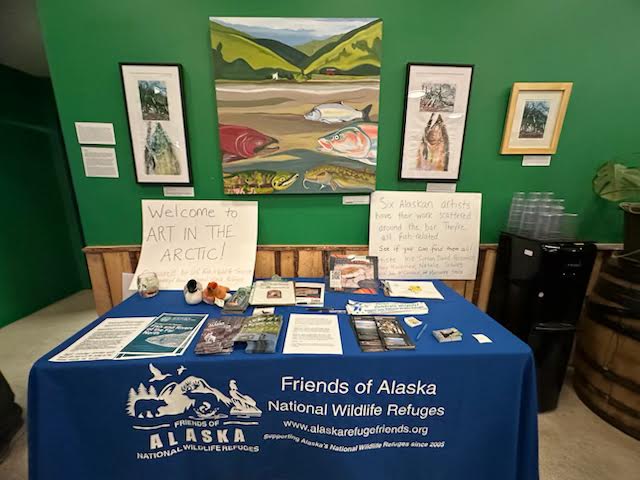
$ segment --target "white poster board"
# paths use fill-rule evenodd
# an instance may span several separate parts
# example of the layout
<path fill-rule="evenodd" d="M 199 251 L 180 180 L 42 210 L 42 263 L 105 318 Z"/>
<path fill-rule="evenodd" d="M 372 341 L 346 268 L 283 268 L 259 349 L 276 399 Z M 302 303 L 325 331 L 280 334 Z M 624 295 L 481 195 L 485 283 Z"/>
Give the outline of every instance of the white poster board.
<path fill-rule="evenodd" d="M 371 194 L 369 245 L 369 254 L 379 258 L 379 278 L 384 279 L 475 279 L 478 259 L 481 207 L 481 193 L 446 193 L 377 191 Z"/>
<path fill-rule="evenodd" d="M 257 231 L 258 203 L 254 201 L 226 201 L 168 200 L 142 200 L 143 227 L 141 256 L 130 288 L 135 289 L 139 273 L 147 271 L 157 273 L 161 290 L 182 290 L 188 280 L 194 278 L 204 284 L 215 281 L 234 290 L 252 285 L 257 245 Z"/>

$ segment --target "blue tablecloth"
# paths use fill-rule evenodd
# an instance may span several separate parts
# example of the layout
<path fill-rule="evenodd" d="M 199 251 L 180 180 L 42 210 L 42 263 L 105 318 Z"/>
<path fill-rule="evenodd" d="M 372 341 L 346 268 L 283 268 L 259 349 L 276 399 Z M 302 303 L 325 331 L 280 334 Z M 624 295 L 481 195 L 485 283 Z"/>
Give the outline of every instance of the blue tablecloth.
<path fill-rule="evenodd" d="M 171 377 L 150 384 L 149 360 L 103 361 L 63 363 L 47 362 L 50 358 L 106 317 L 154 316 L 163 312 L 220 314 L 220 309 L 203 304 L 188 307 L 179 292 L 166 291 L 151 299 L 131 297 L 38 361 L 31 371 L 29 383 L 29 418 L 30 476 L 31 480 L 224 479 L 308 479 L 393 479 L 526 480 L 538 478 L 537 412 L 534 365 L 530 348 L 446 286 L 436 282 L 445 299 L 428 301 L 430 313 L 419 318 L 429 324 L 415 351 L 361 353 L 346 315 L 339 316 L 344 356 L 315 355 L 249 354 L 238 348 L 229 356 L 196 356 L 193 352 L 198 336 L 183 356 L 154 359 L 153 365 Z M 157 395 L 161 388 L 189 402 L 183 414 L 159 416 Z M 262 415 L 247 417 L 233 415 L 233 406 L 218 400 L 233 397 L 232 393 L 252 397 Z M 455 326 L 465 334 L 462 342 L 438 344 L 430 330 Z M 349 295 L 326 292 L 325 306 L 343 308 L 349 297 L 367 301 L 386 299 L 382 296 Z M 479 344 L 472 336 L 475 332 L 487 335 L 494 343 Z M 277 307 L 287 320 L 289 313 L 306 311 L 299 307 Z M 284 326 L 276 351 L 281 352 L 286 330 Z M 405 328 L 414 340 L 419 329 Z"/>

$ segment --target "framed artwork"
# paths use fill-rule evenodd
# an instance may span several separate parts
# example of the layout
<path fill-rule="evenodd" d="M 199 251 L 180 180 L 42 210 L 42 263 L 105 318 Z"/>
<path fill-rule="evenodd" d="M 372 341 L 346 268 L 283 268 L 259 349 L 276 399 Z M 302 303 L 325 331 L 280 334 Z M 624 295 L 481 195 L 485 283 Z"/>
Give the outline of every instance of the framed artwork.
<path fill-rule="evenodd" d="M 521 83 L 513 83 L 504 130 L 500 154 L 555 154 L 565 115 L 572 89 L 573 83 Z"/>
<path fill-rule="evenodd" d="M 134 164 L 137 182 L 147 184 L 180 185 L 190 185 L 192 180 L 188 153 L 187 130 L 184 115 L 185 108 L 182 93 L 182 84 L 181 65 L 173 64 L 135 64 L 121 63 L 120 67 L 127 112 Z"/>
<path fill-rule="evenodd" d="M 209 22 L 217 104 L 219 142 L 225 194 L 316 194 L 358 192 L 375 191 L 377 157 L 382 20 L 373 18 L 287 18 L 265 17 L 211 17 Z"/>
<path fill-rule="evenodd" d="M 473 65 L 450 64 L 411 64 L 407 64 L 407 76 L 402 144 L 402 158 L 400 163 L 399 176 L 400 180 L 426 180 L 432 182 L 454 182 L 459 179 L 473 71 Z"/>

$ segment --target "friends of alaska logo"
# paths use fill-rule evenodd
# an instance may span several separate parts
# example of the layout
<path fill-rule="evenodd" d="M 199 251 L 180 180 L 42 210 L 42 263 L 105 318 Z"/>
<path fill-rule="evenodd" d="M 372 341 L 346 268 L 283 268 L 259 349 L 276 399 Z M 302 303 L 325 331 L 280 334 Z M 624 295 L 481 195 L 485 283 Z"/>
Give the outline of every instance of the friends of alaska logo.
<path fill-rule="evenodd" d="M 242 451 L 255 453 L 259 451 L 259 445 L 250 445 L 247 439 L 248 430 L 258 425 L 262 412 L 252 397 L 241 392 L 235 379 L 229 379 L 226 393 L 209 385 L 207 381 L 197 376 L 186 374 L 187 368 L 181 365 L 175 372 L 162 371 L 151 363 L 148 367 L 151 375 L 147 382 L 141 382 L 137 388 L 131 387 L 126 405 L 126 413 L 133 419 L 133 428 L 145 436 L 145 447 L 135 455 L 141 460 L 151 460 L 167 457 L 186 452 L 219 452 Z"/>

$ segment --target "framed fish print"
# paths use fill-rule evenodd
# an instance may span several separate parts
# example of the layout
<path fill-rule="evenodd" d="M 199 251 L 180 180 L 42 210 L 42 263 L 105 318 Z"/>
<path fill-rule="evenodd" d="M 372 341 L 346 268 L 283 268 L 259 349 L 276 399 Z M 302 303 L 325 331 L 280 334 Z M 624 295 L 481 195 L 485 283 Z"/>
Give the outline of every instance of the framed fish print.
<path fill-rule="evenodd" d="M 182 93 L 182 84 L 181 65 L 173 64 L 133 64 L 121 63 L 120 68 L 125 99 L 134 164 L 137 182 L 144 184 L 191 185 L 191 171 L 188 152 L 187 131 L 184 115 L 185 110 Z"/>
<path fill-rule="evenodd" d="M 520 82 L 513 83 L 505 125 L 500 154 L 555 154 L 572 89 L 573 83 L 529 83 Z"/>
<path fill-rule="evenodd" d="M 217 106 L 220 159 L 222 165 L 224 194 L 318 194 L 356 192 L 372 192 L 375 188 L 377 156 L 382 28 L 382 20 L 374 18 L 312 18 L 210 17 L 209 21 Z"/>
<path fill-rule="evenodd" d="M 402 155 L 399 174 L 400 180 L 426 180 L 432 182 L 454 182 L 459 179 L 473 71 L 473 65 L 447 64 L 408 64 L 403 132 Z"/>

